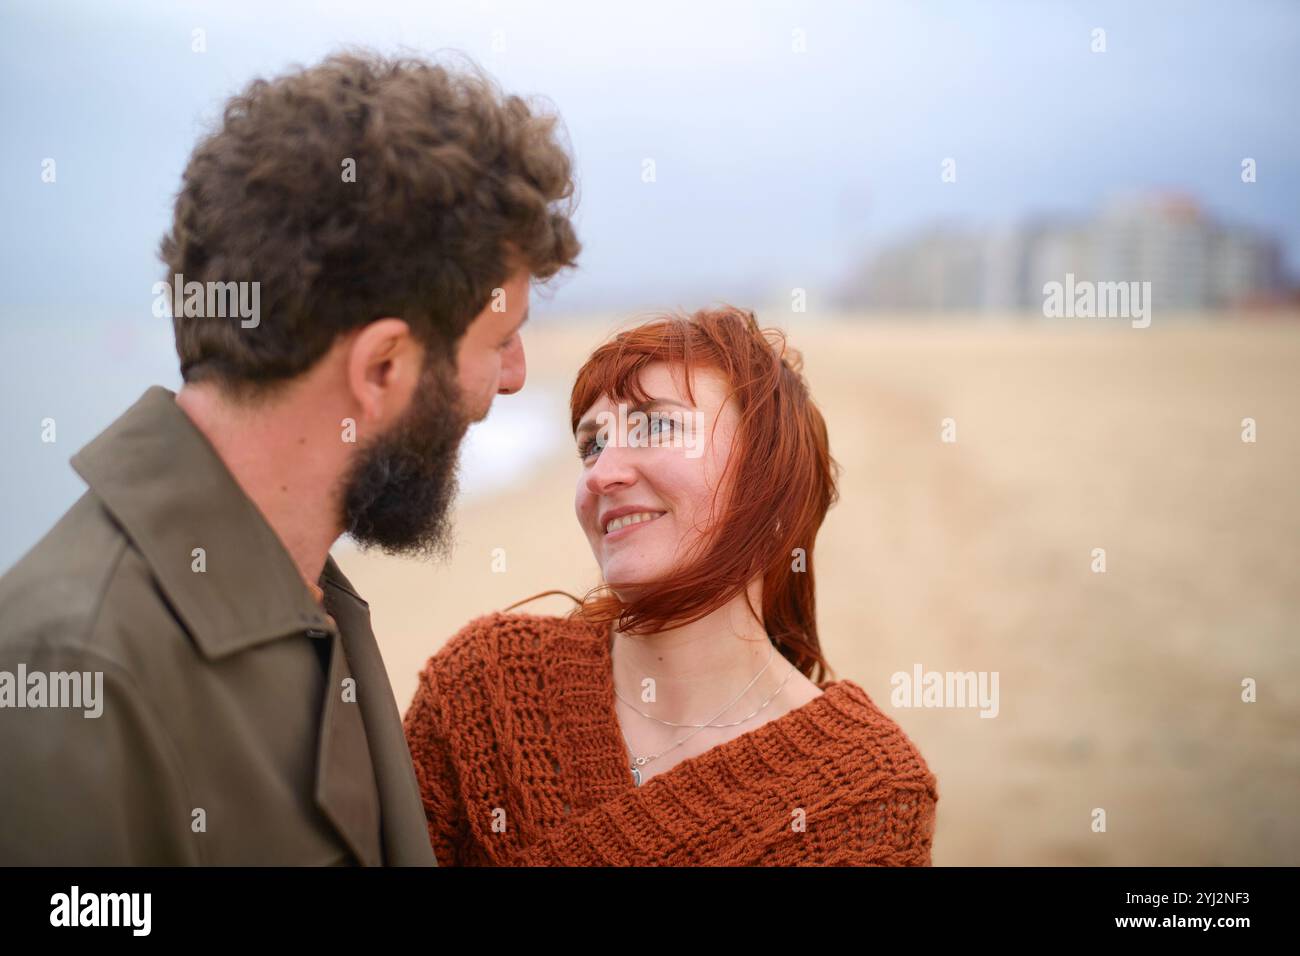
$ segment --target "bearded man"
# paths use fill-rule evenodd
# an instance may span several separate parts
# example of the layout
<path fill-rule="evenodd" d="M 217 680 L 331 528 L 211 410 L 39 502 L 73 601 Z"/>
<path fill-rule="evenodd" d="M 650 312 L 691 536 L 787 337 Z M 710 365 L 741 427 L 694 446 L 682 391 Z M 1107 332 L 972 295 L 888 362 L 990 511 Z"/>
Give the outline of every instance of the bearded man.
<path fill-rule="evenodd" d="M 526 381 L 520 326 L 527 320 L 530 284 L 572 266 L 580 249 L 571 222 L 572 161 L 556 139 L 557 119 L 503 93 L 476 68 L 449 69 L 417 58 L 348 53 L 246 88 L 227 103 L 217 128 L 196 145 L 159 250 L 168 278 L 184 276 L 186 306 L 172 320 L 183 385 L 176 394 L 156 385 L 71 460 L 89 490 L 0 582 L 0 673 L 103 675 L 96 709 L 47 706 L 25 687 L 0 712 L 0 864 L 436 865 L 409 751 L 365 603 L 328 554 L 341 534 L 393 554 L 445 555 L 459 444 L 469 424 L 485 418 L 495 395 L 516 393 Z M 259 315 L 203 314 L 201 290 L 234 284 Z"/>

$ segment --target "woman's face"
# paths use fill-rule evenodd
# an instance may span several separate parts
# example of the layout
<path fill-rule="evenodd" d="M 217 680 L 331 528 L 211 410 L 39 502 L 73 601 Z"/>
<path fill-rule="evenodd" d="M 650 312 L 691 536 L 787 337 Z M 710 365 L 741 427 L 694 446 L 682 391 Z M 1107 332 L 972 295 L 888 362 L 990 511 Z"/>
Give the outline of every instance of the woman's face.
<path fill-rule="evenodd" d="M 652 400 L 644 406 L 622 405 L 603 397 L 582 414 L 576 435 L 583 466 L 576 487 L 575 510 L 606 582 L 617 590 L 667 575 L 692 543 L 707 531 L 712 520 L 709 511 L 715 487 L 725 467 L 739 420 L 735 400 L 728 400 L 724 379 L 715 369 L 697 368 L 693 384 L 696 405 L 687 397 L 682 367 L 656 362 L 643 369 L 639 383 Z M 624 514 L 635 522 L 607 531 L 611 519 Z M 725 506 L 725 497 L 720 496 L 719 507 Z"/>

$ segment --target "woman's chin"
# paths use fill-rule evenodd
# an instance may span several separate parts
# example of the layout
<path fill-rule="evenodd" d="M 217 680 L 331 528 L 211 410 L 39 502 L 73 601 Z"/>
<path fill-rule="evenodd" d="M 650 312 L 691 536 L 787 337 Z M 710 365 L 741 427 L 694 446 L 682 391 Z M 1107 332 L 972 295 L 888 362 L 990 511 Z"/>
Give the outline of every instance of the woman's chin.
<path fill-rule="evenodd" d="M 606 579 L 606 584 L 617 597 L 622 601 L 626 602 L 635 598 L 642 591 L 642 585 L 637 582 L 629 581 L 610 582 Z"/>
<path fill-rule="evenodd" d="M 623 575 L 613 572 L 613 578 L 610 573 L 603 574 L 603 579 L 618 598 L 625 603 L 637 597 L 652 579 L 642 571 Z"/>

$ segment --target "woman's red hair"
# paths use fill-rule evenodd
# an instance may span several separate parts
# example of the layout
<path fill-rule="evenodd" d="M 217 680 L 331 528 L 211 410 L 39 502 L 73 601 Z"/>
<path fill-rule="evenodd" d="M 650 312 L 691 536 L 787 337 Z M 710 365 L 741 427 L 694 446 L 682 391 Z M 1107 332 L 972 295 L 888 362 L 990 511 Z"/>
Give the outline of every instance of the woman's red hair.
<path fill-rule="evenodd" d="M 633 599 L 624 603 L 605 583 L 588 592 L 571 613 L 599 626 L 614 622 L 622 633 L 654 633 L 696 621 L 743 592 L 756 576 L 762 577 L 762 614 L 749 607 L 788 660 L 815 683 L 824 683 L 830 669 L 821 652 L 816 625 L 813 553 L 816 535 L 830 506 L 836 502 L 838 465 L 830 455 L 825 421 L 810 396 L 802 372 L 802 355 L 787 344 L 784 332 L 776 328 L 760 329 L 752 312 L 725 306 L 692 314 L 666 314 L 621 333 L 597 348 L 579 371 L 571 395 L 571 427 L 574 433 L 583 414 L 603 396 L 615 402 L 641 403 L 651 399 L 641 387 L 640 374 L 650 363 L 667 362 L 675 374 L 683 370 L 688 397 L 695 404 L 692 383 L 695 370 L 705 366 L 721 373 L 741 417 L 725 469 L 714 494 L 714 519 L 681 566 L 665 579 L 641 586 Z M 719 516 L 717 508 L 720 493 L 725 504 Z"/>

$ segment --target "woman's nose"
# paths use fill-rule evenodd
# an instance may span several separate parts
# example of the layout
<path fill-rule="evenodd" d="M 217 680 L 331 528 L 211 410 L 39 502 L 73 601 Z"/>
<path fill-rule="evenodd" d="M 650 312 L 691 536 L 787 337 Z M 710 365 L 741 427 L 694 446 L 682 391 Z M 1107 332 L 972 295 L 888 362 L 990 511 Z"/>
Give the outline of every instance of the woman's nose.
<path fill-rule="evenodd" d="M 634 484 L 636 477 L 635 469 L 627 454 L 628 449 L 609 444 L 601 450 L 595 461 L 588 470 L 586 477 L 587 488 L 593 495 L 603 495 L 618 487 Z"/>

